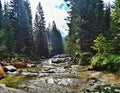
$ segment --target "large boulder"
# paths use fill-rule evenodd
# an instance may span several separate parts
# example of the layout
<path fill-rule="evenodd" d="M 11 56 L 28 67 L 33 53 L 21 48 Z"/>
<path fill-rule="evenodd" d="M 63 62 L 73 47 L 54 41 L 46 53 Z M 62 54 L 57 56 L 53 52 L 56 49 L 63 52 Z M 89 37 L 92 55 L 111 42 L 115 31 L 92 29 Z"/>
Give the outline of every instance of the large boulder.
<path fill-rule="evenodd" d="M 9 71 L 12 72 L 16 71 L 16 68 L 14 66 L 10 65 L 11 66 L 5 66 L 4 69 L 5 72 Z"/>
<path fill-rule="evenodd" d="M 0 75 L 3 75 L 4 73 L 4 71 L 2 67 L 0 65 Z"/>
<path fill-rule="evenodd" d="M 13 65 L 17 68 L 23 68 L 27 67 L 27 64 L 23 62 L 17 62 Z"/>

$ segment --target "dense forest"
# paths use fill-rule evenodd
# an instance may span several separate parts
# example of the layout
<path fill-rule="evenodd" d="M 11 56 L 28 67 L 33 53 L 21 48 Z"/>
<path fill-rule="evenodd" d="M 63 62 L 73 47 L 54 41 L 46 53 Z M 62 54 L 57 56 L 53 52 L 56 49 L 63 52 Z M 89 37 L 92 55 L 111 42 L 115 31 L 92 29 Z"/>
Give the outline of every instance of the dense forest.
<path fill-rule="evenodd" d="M 0 1 L 0 57 L 1 59 L 4 58 L 8 57 L 21 56 L 37 58 L 42 58 L 51 56 L 59 54 L 64 53 L 64 49 L 63 44 L 62 37 L 59 30 L 58 29 L 54 20 L 51 26 L 47 27 L 45 25 L 44 11 L 43 11 L 41 3 L 40 2 L 36 8 L 36 13 L 34 22 L 32 22 L 32 18 L 31 7 L 29 1 L 30 0 L 12 0 L 8 3 L 9 2 L 5 2 L 2 6 L 1 0 Z"/>
<path fill-rule="evenodd" d="M 117 0 L 113 3 L 115 4 L 110 4 L 110 2 L 106 4 L 101 0 L 64 0 L 67 2 L 67 6 L 71 9 L 68 11 L 69 15 L 66 20 L 67 20 L 68 23 L 67 23 L 70 29 L 69 34 L 66 39 L 66 43 L 67 49 L 68 54 L 74 58 L 74 62 L 77 64 L 85 65 L 87 64 L 91 64 L 92 67 L 96 69 L 105 69 L 113 71 L 116 71 L 120 69 L 119 66 L 120 68 L 120 0 Z"/>
<path fill-rule="evenodd" d="M 66 4 L 69 8 L 68 12 L 69 16 L 65 19 L 69 28 L 69 33 L 66 37 L 65 44 L 66 48 L 65 50 L 61 34 L 56 25 L 55 21 L 47 27 L 45 26 L 46 24 L 44 15 L 44 11 L 40 2 L 39 2 L 37 7 L 36 8 L 36 13 L 34 22 L 32 22 L 32 16 L 30 4 L 28 0 L 12 0 L 8 3 L 9 2 L 5 2 L 3 6 L 0 0 L 0 58 L 13 57 L 17 55 L 22 56 L 36 58 L 45 58 L 59 54 L 63 54 L 66 50 L 66 54 L 67 54 L 73 58 L 74 62 L 74 64 L 78 64 L 83 65 L 91 64 L 92 67 L 96 69 L 106 69 L 106 68 L 110 70 L 115 71 L 119 70 L 120 62 L 120 0 L 115 0 L 114 4 L 106 3 L 106 4 L 101 0 L 65 0 Z"/>

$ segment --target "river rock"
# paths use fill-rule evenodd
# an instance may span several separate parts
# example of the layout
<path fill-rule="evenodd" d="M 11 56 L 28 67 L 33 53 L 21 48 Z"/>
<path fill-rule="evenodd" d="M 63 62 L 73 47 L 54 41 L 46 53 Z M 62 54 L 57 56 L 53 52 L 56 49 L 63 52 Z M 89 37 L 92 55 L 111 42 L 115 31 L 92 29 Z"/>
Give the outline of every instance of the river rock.
<path fill-rule="evenodd" d="M 64 58 L 53 58 L 52 61 L 52 63 L 62 63 L 64 60 Z"/>
<path fill-rule="evenodd" d="M 3 75 L 4 73 L 4 71 L 2 67 L 0 65 L 0 75 Z"/>
<path fill-rule="evenodd" d="M 9 71 L 12 72 L 16 71 L 16 68 L 14 66 L 10 65 L 11 66 L 5 66 L 4 69 L 5 72 Z"/>
<path fill-rule="evenodd" d="M 34 64 L 27 64 L 27 67 L 36 67 L 36 65 Z"/>
<path fill-rule="evenodd" d="M 13 65 L 17 68 L 23 68 L 27 67 L 27 64 L 23 62 L 17 62 Z"/>
<path fill-rule="evenodd" d="M 1 61 L 3 62 L 0 62 L 1 66 L 8 66 L 8 65 L 5 61 Z"/>
<path fill-rule="evenodd" d="M 28 93 L 26 92 L 21 90 L 10 88 L 6 87 L 4 84 L 0 84 L 0 93 Z"/>
<path fill-rule="evenodd" d="M 38 75 L 40 73 L 38 72 L 34 72 L 28 71 L 24 71 L 20 74 L 27 76 L 33 77 Z"/>

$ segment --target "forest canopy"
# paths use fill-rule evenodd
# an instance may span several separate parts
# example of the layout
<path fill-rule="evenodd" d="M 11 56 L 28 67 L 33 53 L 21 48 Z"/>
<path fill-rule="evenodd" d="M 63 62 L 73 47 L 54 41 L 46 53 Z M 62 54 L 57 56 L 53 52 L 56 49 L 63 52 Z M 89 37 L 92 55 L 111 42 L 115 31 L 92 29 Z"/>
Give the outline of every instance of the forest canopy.
<path fill-rule="evenodd" d="M 5 2 L 3 6 L 0 0 L 0 58 L 9 57 L 11 57 L 15 55 L 16 54 L 23 56 L 39 58 L 47 57 L 59 54 L 64 53 L 64 50 L 62 38 L 61 34 L 56 25 L 55 21 L 53 21 L 52 25 L 49 25 L 52 27 L 45 27 L 45 22 L 44 11 L 40 2 L 38 4 L 36 8 L 36 13 L 34 23 L 32 21 L 33 16 L 32 16 L 30 3 L 29 0 L 10 0 L 10 2 Z M 50 28 L 52 29 L 47 29 Z M 52 54 L 51 52 L 52 50 Z"/>
<path fill-rule="evenodd" d="M 67 4 L 71 11 L 68 11 L 69 15 L 68 19 L 67 17 L 68 22 L 69 20 L 68 25 L 70 29 L 69 34 L 67 37 L 66 42 L 67 50 L 68 54 L 74 58 L 75 63 L 84 65 L 87 64 L 91 64 L 92 67 L 98 69 L 99 67 L 102 68 L 107 68 L 111 70 L 111 69 L 118 70 L 120 65 L 120 22 L 120 0 L 116 0 L 114 3 L 114 5 L 111 5 L 109 1 L 109 3 L 105 5 L 102 0 L 65 0 L 66 2 L 68 1 L 71 3 Z"/>

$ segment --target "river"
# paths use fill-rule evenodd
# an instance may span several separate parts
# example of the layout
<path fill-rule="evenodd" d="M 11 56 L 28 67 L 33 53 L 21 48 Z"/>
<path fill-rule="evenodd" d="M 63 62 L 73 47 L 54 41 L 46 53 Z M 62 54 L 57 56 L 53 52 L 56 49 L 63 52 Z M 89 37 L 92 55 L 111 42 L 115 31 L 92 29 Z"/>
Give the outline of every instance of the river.
<path fill-rule="evenodd" d="M 71 63 L 71 61 L 69 57 L 53 57 L 55 58 L 45 59 L 47 60 L 42 60 L 41 63 L 37 64 L 36 67 L 22 69 L 22 71 L 20 74 L 20 75 L 29 77 L 24 82 L 18 83 L 16 88 L 27 92 L 28 93 L 120 93 L 120 87 L 119 89 L 120 83 L 120 76 L 104 71 L 101 72 L 101 71 L 88 70 L 89 66 L 70 65 Z M 17 74 L 12 74 L 13 77 L 13 75 L 15 76 Z"/>

